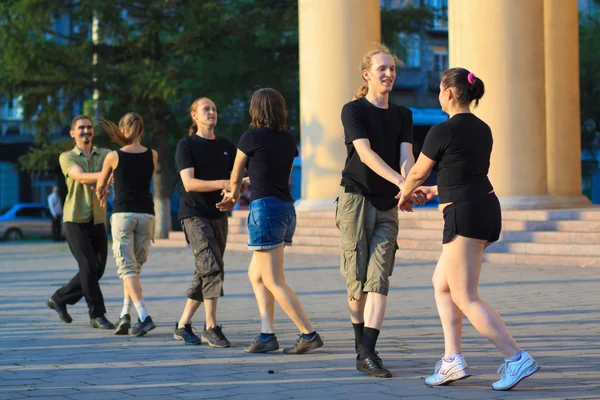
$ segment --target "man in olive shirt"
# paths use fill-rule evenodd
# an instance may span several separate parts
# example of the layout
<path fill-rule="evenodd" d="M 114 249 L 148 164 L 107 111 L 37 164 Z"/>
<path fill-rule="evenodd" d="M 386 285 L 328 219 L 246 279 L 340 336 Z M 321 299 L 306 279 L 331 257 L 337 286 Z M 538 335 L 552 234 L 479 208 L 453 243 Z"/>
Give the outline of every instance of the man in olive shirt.
<path fill-rule="evenodd" d="M 106 209 L 100 205 L 94 191 L 105 158 L 110 150 L 91 146 L 94 133 L 91 119 L 85 116 L 77 116 L 72 121 L 70 133 L 76 144 L 72 150 L 62 153 L 59 160 L 68 190 L 64 206 L 63 217 L 65 233 L 70 249 L 78 264 L 79 272 L 65 285 L 55 292 L 47 302 L 48 307 L 57 311 L 61 320 L 66 323 L 71 323 L 72 319 L 65 306 L 76 304 L 83 296 L 88 304 L 91 328 L 114 329 L 114 325 L 107 320 L 103 296 L 98 282 L 104 273 L 107 257 L 107 236 L 105 228 Z"/>

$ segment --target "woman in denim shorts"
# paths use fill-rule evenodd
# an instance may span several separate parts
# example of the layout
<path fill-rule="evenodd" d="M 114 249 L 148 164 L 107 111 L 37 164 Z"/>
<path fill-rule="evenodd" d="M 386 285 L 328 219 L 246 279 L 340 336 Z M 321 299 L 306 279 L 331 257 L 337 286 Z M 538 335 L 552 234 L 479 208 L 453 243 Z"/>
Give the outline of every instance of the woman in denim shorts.
<path fill-rule="evenodd" d="M 256 298 L 262 322 L 261 333 L 245 351 L 252 353 L 262 353 L 280 349 L 273 326 L 275 300 L 298 327 L 301 333 L 295 345 L 283 351 L 288 354 L 301 354 L 324 345 L 319 335 L 313 328 L 293 290 L 286 283 L 283 270 L 284 258 L 284 246 L 291 245 L 296 223 L 296 216 L 292 198 L 289 188 L 289 178 L 294 158 L 298 155 L 295 139 L 286 127 L 287 112 L 282 95 L 274 89 L 266 88 L 255 92 L 251 98 L 250 111 L 252 121 L 251 130 L 244 133 L 240 139 L 231 178 L 231 193 L 225 195 L 223 201 L 216 206 L 223 209 L 229 209 L 239 200 L 244 168 L 248 169 L 252 190 L 252 194 L 248 219 L 249 246 L 254 252 L 249 269 L 249 276 Z"/>
<path fill-rule="evenodd" d="M 139 316 L 138 321 L 131 329 L 131 336 L 142 336 L 156 327 L 146 310 L 139 275 L 143 264 L 147 259 L 149 246 L 153 237 L 155 216 L 153 199 L 149 188 L 157 159 L 157 152 L 141 145 L 140 140 L 144 132 L 144 125 L 142 117 L 135 113 L 128 113 L 120 121 L 118 126 L 108 121 L 101 123 L 113 141 L 123 146 L 118 150 L 110 152 L 106 157 L 96 191 L 100 201 L 104 203 L 106 199 L 108 181 L 112 173 L 114 177 L 115 196 L 111 221 L 111 227 L 113 242 L 113 251 L 117 264 L 119 277 L 123 280 L 124 296 L 124 305 L 118 322 L 115 328 L 114 334 L 128 334 L 131 323 L 129 311 L 133 303 Z"/>

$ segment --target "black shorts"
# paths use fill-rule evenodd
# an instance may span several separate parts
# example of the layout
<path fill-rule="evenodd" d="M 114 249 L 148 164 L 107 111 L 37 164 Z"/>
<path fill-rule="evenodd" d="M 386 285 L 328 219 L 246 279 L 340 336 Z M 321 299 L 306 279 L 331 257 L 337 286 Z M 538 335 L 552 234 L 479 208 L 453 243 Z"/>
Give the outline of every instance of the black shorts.
<path fill-rule="evenodd" d="M 450 204 L 443 209 L 444 224 L 443 237 L 443 244 L 447 243 L 451 241 L 455 235 L 494 242 L 498 240 L 500 235 L 502 224 L 501 208 L 497 197 L 494 192 L 484 197 L 473 200 L 459 202 Z"/>

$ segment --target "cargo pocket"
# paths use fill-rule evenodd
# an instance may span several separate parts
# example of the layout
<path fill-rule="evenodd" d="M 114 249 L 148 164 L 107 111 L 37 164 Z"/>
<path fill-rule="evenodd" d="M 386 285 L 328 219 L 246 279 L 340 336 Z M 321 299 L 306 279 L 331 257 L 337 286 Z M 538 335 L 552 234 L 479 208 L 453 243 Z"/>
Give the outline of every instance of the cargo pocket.
<path fill-rule="evenodd" d="M 222 269 L 220 263 L 215 255 L 215 254 L 208 241 L 205 241 L 196 246 L 193 247 L 193 253 L 195 257 L 195 263 L 198 274 L 202 277 L 213 275 L 219 273 Z"/>
<path fill-rule="evenodd" d="M 344 277 L 353 279 L 358 280 L 357 255 L 358 252 L 356 250 L 352 250 L 348 251 L 344 250 L 341 253 L 340 268 L 340 272 Z"/>

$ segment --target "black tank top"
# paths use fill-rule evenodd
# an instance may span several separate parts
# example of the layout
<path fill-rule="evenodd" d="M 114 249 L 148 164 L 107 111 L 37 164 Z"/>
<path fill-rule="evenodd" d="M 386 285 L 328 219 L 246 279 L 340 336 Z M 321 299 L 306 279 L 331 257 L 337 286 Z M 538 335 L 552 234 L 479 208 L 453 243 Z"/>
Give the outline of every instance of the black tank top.
<path fill-rule="evenodd" d="M 147 148 L 147 151 L 142 153 L 129 153 L 117 150 L 119 159 L 117 167 L 114 171 L 114 183 L 115 195 L 113 209 L 113 213 L 124 212 L 144 213 L 155 215 L 152 195 L 150 191 L 150 185 L 154 169 L 153 154 L 151 150 Z"/>

